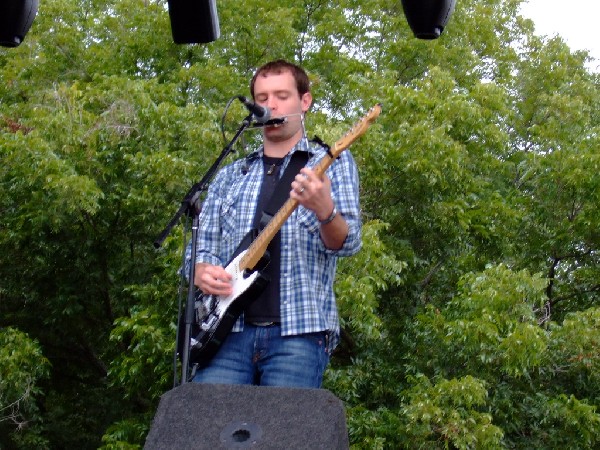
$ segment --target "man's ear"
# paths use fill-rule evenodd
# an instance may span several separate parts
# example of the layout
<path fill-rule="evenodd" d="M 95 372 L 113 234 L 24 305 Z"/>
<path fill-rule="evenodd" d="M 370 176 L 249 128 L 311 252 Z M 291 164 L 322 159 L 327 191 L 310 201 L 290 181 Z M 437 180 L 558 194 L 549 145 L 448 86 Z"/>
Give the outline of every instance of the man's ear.
<path fill-rule="evenodd" d="M 302 96 L 301 100 L 302 112 L 307 112 L 309 109 L 312 103 L 312 96 L 310 92 L 307 92 Z"/>

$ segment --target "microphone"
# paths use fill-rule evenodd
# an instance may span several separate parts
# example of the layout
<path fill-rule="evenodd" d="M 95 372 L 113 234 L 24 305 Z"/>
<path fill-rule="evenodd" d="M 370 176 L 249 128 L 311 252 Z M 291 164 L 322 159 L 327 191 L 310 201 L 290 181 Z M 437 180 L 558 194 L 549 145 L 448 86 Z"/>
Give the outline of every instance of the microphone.
<path fill-rule="evenodd" d="M 420 39 L 429 39 L 427 40 L 437 39 L 443 31 L 455 7 L 456 0 L 402 0 L 403 9 L 409 25 L 415 36 Z"/>
<path fill-rule="evenodd" d="M 264 107 L 257 104 L 251 101 L 243 96 L 236 97 L 241 101 L 252 114 L 254 116 L 254 120 L 259 123 L 264 124 L 271 119 L 271 111 L 268 107 Z"/>

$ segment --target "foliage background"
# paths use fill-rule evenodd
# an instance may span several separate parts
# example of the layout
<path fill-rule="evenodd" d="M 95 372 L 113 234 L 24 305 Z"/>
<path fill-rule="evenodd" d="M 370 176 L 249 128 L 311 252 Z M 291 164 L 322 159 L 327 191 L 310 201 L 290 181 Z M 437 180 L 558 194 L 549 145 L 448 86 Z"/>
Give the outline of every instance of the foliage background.
<path fill-rule="evenodd" d="M 460 0 L 441 39 L 421 42 L 412 37 L 399 2 L 386 0 L 218 1 L 221 38 L 207 45 L 174 45 L 165 0 L 45 0 L 23 45 L 0 52 L 0 448 L 141 448 L 161 394 L 173 387 L 172 352 L 174 345 L 183 227 L 176 227 L 158 251 L 151 245 L 178 208 L 182 197 L 208 168 L 224 145 L 220 124 L 225 103 L 236 94 L 248 95 L 247 83 L 256 68 L 270 59 L 285 58 L 301 63 L 310 73 L 316 102 L 308 122 L 309 132 L 333 143 L 372 105 L 382 101 L 385 112 L 352 151 L 360 168 L 365 226 L 363 251 L 341 263 L 336 287 L 345 335 L 326 375 L 325 386 L 345 402 L 352 448 L 593 448 L 599 445 L 600 339 L 599 276 L 599 78 L 585 67 L 586 53 L 571 51 L 561 39 L 535 36 L 532 23 L 516 14 L 521 0 Z M 224 122 L 230 138 L 244 112 L 235 103 Z M 249 135 L 234 157 L 242 156 L 254 138 Z"/>

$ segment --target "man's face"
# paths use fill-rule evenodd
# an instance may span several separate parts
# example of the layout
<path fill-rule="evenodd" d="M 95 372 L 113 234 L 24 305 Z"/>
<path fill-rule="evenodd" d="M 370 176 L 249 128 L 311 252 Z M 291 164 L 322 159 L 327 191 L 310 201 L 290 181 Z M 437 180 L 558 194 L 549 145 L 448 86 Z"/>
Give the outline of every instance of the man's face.
<path fill-rule="evenodd" d="M 302 131 L 300 118 L 309 108 L 312 102 L 312 95 L 308 92 L 300 96 L 296 86 L 295 80 L 291 72 L 286 70 L 279 74 L 267 73 L 266 76 L 260 75 L 256 78 L 254 88 L 254 99 L 257 104 L 268 107 L 271 111 L 273 118 L 282 117 L 287 117 L 287 121 L 284 125 L 275 127 L 265 127 L 263 130 L 265 139 L 279 142 L 293 139 L 300 139 Z"/>

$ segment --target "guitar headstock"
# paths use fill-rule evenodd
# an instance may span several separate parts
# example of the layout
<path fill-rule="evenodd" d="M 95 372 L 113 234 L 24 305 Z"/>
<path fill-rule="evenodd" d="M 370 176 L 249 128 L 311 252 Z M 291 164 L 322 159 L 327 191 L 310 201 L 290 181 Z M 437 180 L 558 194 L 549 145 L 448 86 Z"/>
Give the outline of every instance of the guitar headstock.
<path fill-rule="evenodd" d="M 378 103 L 369 110 L 367 114 L 354 125 L 342 138 L 335 142 L 331 150 L 334 157 L 336 157 L 344 150 L 348 147 L 357 139 L 365 133 L 373 122 L 378 118 L 382 110 L 382 106 Z"/>

